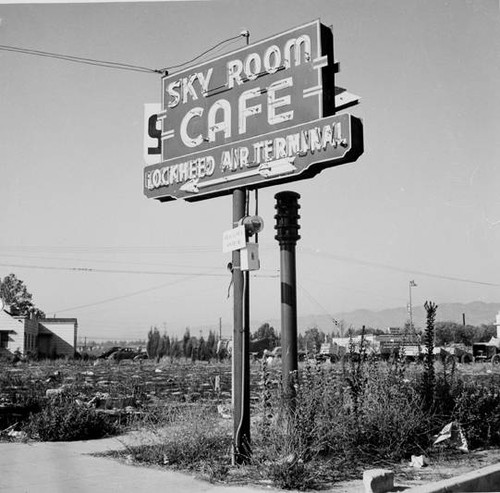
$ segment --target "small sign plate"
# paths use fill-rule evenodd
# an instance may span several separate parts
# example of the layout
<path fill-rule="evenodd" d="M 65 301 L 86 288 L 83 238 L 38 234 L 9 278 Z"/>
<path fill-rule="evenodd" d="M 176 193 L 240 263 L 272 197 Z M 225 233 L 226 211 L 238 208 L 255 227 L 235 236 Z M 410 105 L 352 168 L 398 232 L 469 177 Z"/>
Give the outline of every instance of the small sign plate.
<path fill-rule="evenodd" d="M 246 240 L 245 227 L 242 225 L 238 226 L 238 227 L 228 230 L 223 233 L 223 252 L 226 253 L 234 251 L 239 250 L 246 247 Z"/>

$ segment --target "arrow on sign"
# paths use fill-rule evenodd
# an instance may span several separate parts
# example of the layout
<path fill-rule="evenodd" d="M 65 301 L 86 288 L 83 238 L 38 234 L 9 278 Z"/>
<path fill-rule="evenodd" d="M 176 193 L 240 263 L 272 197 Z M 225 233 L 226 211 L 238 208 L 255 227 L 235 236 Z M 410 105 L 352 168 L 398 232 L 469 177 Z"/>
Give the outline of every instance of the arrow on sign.
<path fill-rule="evenodd" d="M 181 191 L 192 193 L 198 193 L 200 189 L 249 177 L 259 175 L 265 178 L 271 178 L 292 173 L 297 169 L 293 164 L 295 157 L 289 157 L 262 164 L 258 168 L 245 172 L 211 180 L 205 180 L 201 182 L 197 179 L 190 180 L 180 187 Z"/>

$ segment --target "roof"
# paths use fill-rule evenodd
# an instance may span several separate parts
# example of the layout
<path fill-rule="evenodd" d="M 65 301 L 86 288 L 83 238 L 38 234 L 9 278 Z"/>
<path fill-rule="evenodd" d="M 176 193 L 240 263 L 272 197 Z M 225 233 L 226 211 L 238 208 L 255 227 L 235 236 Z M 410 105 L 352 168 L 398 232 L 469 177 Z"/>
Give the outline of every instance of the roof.
<path fill-rule="evenodd" d="M 45 318 L 41 319 L 37 319 L 38 322 L 42 324 L 47 323 L 52 323 L 50 324 L 57 323 L 77 323 L 77 318 Z"/>
<path fill-rule="evenodd" d="M 12 331 L 16 332 L 24 330 L 24 323 L 21 321 L 16 319 L 4 310 L 0 310 L 0 331 Z"/>

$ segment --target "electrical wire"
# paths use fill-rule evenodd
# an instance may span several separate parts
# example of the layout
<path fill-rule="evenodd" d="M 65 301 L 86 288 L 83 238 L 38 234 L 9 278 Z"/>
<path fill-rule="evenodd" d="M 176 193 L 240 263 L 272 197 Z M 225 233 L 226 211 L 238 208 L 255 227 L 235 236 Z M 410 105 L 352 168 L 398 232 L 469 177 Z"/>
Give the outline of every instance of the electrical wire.
<path fill-rule="evenodd" d="M 159 262 L 135 262 L 127 260 L 114 260 L 108 259 L 104 260 L 100 259 L 91 259 L 77 258 L 73 257 L 69 258 L 47 256 L 29 255 L 4 254 L 0 252 L 0 258 L 12 258 L 36 260 L 63 261 L 61 262 L 90 262 L 95 263 L 116 264 L 121 265 L 125 264 L 128 265 L 151 266 L 160 267 Z M 201 269 L 205 267 L 194 265 L 188 265 L 189 268 Z M 163 264 L 162 262 L 161 267 L 171 267 L 167 264 Z M 179 261 L 174 264 L 179 268 Z"/>
<path fill-rule="evenodd" d="M 185 62 L 160 69 L 155 69 L 148 67 L 126 63 L 69 55 L 52 52 L 14 46 L 0 44 L 0 51 L 5 51 L 35 56 L 52 58 L 64 61 L 89 65 L 106 68 L 156 74 L 167 76 L 170 70 L 183 67 L 192 63 L 200 59 L 225 44 L 233 42 L 243 36 L 243 34 L 238 35 L 228 38 L 209 48 L 195 57 Z"/>
<path fill-rule="evenodd" d="M 102 67 L 141 72 L 163 74 L 163 70 L 156 69 L 135 65 L 118 62 L 108 61 L 95 59 L 62 54 L 32 49 L 17 47 L 9 45 L 0 45 L 0 50 L 36 56 L 53 58 L 71 62 L 97 66 Z"/>
<path fill-rule="evenodd" d="M 179 253 L 188 254 L 207 253 L 220 252 L 220 248 L 213 247 L 206 245 L 200 245 L 196 246 L 190 245 L 181 245 L 173 247 L 163 246 L 150 246 L 146 245 L 132 246 L 74 246 L 68 247 L 64 246 L 38 245 L 25 246 L 21 245 L 5 245 L 0 247 L 0 251 L 13 251 L 17 253 L 23 251 L 33 253 L 39 253 L 54 252 L 67 254 L 80 253 L 110 254 L 114 255 L 122 253 L 129 254 L 133 254 L 137 253 L 144 254 L 175 254 Z"/>
<path fill-rule="evenodd" d="M 380 268 L 404 273 L 417 275 L 451 281 L 475 284 L 496 287 L 500 287 L 500 284 L 456 277 L 430 273 L 428 272 L 416 270 L 397 267 L 386 264 L 362 260 L 340 255 L 338 255 L 326 252 L 321 252 L 312 248 L 306 247 L 298 247 L 304 253 L 315 256 L 332 259 L 344 262 L 348 262 L 367 266 Z"/>
<path fill-rule="evenodd" d="M 160 275 L 183 276 L 187 274 L 186 272 L 172 271 L 146 271 L 132 270 L 106 269 L 83 267 L 72 267 L 50 266 L 19 264 L 0 263 L 0 267 L 11 267 L 18 268 L 37 269 L 48 270 L 65 271 L 85 273 L 111 273 L 124 274 L 147 275 Z M 198 277 L 227 277 L 227 274 L 221 274 L 205 272 L 199 272 L 192 274 Z M 272 275 L 260 275 L 257 277 L 268 278 L 274 278 L 278 277 L 277 273 Z"/>
<path fill-rule="evenodd" d="M 183 67 L 192 63 L 198 60 L 212 51 L 216 49 L 222 45 L 231 41 L 238 39 L 244 35 L 240 33 L 240 34 L 227 39 L 220 42 L 193 58 L 188 61 L 178 64 L 167 67 L 163 70 L 171 70 Z"/>
<path fill-rule="evenodd" d="M 197 276 L 192 274 L 191 276 L 187 276 L 183 279 L 180 279 L 148 288 L 141 290 L 128 293 L 99 301 L 67 308 L 60 310 L 53 310 L 47 312 L 49 313 L 62 313 L 100 305 L 115 301 L 121 300 L 149 292 L 161 289 L 165 287 L 185 281 Z"/>
<path fill-rule="evenodd" d="M 248 282 L 248 271 L 243 273 L 243 284 L 241 304 L 242 308 L 242 328 L 240 337 L 241 343 L 241 369 L 240 396 L 241 394 L 240 413 L 240 418 L 235 435 L 235 445 L 237 448 L 236 453 L 241 456 L 243 453 L 246 444 L 243 443 L 242 430 L 248 409 L 250 404 L 246 401 L 247 394 L 248 392 L 245 385 L 247 376 L 249 376 L 249 369 L 247 365 L 248 357 L 248 350 L 246 346 L 247 334 L 249 328 L 248 323 L 248 307 L 246 302 L 247 298 Z M 239 445 L 241 445 L 241 449 L 239 449 Z"/>
<path fill-rule="evenodd" d="M 186 272 L 172 271 L 149 271 L 145 270 L 141 271 L 112 269 L 106 269 L 83 267 L 72 267 L 50 266 L 33 265 L 0 263 L 0 266 L 6 267 L 23 268 L 36 269 L 69 271 L 73 272 L 96 273 L 109 273 L 128 274 L 151 275 L 163 275 L 182 276 L 186 275 Z M 226 277 L 226 274 L 204 273 L 199 272 L 194 275 L 204 277 L 204 276 L 213 277 Z"/>
<path fill-rule="evenodd" d="M 334 318 L 326 308 L 317 301 L 301 284 L 297 282 L 297 284 L 299 287 L 308 298 L 319 307 L 322 309 L 337 327 L 340 327 L 340 322 Z"/>

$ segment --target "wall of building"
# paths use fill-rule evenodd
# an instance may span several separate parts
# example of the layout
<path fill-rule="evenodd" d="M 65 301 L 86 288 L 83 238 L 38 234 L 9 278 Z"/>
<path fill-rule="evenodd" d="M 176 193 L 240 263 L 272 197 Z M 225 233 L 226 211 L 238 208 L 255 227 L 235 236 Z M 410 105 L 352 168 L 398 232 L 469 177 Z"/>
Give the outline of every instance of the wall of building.
<path fill-rule="evenodd" d="M 38 321 L 35 319 L 23 319 L 24 325 L 24 338 L 23 355 L 30 353 L 38 353 Z"/>
<path fill-rule="evenodd" d="M 50 352 L 49 356 L 74 356 L 76 348 L 77 332 L 77 320 L 73 318 L 71 319 L 46 319 L 38 320 L 39 327 L 39 331 L 45 333 L 49 330 L 52 334 L 50 344 Z"/>
<path fill-rule="evenodd" d="M 7 333 L 7 341 L 5 349 L 12 353 L 16 352 L 18 350 L 23 354 L 24 346 L 24 326 L 23 322 L 16 319 L 4 310 L 0 310 L 0 330 Z"/>
<path fill-rule="evenodd" d="M 24 329 L 22 323 L 19 323 L 19 327 L 17 328 L 15 332 L 11 332 L 9 335 L 9 339 L 8 350 L 13 353 L 18 351 L 22 354 L 24 354 Z"/>

